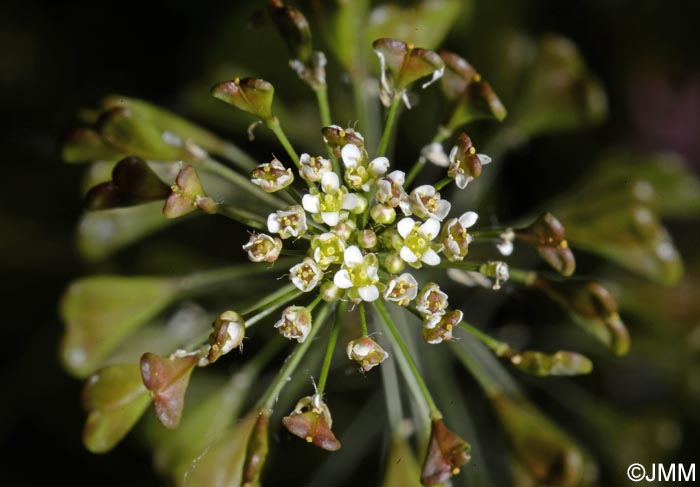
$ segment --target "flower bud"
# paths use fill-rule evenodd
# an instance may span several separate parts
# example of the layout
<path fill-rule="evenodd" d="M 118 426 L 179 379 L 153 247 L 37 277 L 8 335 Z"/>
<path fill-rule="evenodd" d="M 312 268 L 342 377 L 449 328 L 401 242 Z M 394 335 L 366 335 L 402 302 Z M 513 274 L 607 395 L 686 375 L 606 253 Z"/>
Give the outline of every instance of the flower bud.
<path fill-rule="evenodd" d="M 218 209 L 218 204 L 213 200 L 205 195 L 204 191 L 196 171 L 192 166 L 187 166 L 180 171 L 176 179 L 176 184 L 171 187 L 171 193 L 166 202 L 163 209 L 163 213 L 166 218 L 175 218 L 186 215 L 194 211 L 198 208 L 206 213 L 215 214 Z"/>
<path fill-rule="evenodd" d="M 154 406 L 157 417 L 165 427 L 171 429 L 178 426 L 183 410 L 185 395 L 191 374 L 199 359 L 198 354 L 174 354 L 168 358 L 149 353 L 145 353 L 141 358 L 140 364 L 143 383 L 150 392 L 153 399 Z"/>
<path fill-rule="evenodd" d="M 112 181 L 99 184 L 90 189 L 85 197 L 85 207 L 89 210 L 97 210 L 135 205 L 151 201 L 155 201 L 167 198 L 170 193 L 170 189 L 150 168 L 146 162 L 139 158 L 133 156 L 122 159 L 114 168 L 112 172 Z"/>
<path fill-rule="evenodd" d="M 438 344 L 444 341 L 449 341 L 453 340 L 452 332 L 457 325 L 462 321 L 463 315 L 462 311 L 458 310 L 454 310 L 441 315 L 435 314 L 425 317 L 422 333 L 424 340 L 430 344 Z"/>
<path fill-rule="evenodd" d="M 346 351 L 348 358 L 358 363 L 364 372 L 367 372 L 384 361 L 388 357 L 388 353 L 378 344 L 372 338 L 366 337 L 362 337 L 351 341 L 347 344 Z"/>
<path fill-rule="evenodd" d="M 420 291 L 416 299 L 416 309 L 422 314 L 424 318 L 428 318 L 434 315 L 441 315 L 445 314 L 448 304 L 448 298 L 447 294 L 440 290 L 439 285 L 433 282 L 430 282 Z"/>
<path fill-rule="evenodd" d="M 278 191 L 290 185 L 294 179 L 294 175 L 291 169 L 287 169 L 279 160 L 275 158 L 269 163 L 262 164 L 256 167 L 250 174 L 252 183 L 261 187 L 266 192 L 270 193 Z"/>
<path fill-rule="evenodd" d="M 378 239 L 376 233 L 369 229 L 367 229 L 360 232 L 357 237 L 357 242 L 360 247 L 366 249 L 371 249 L 375 247 L 378 243 Z"/>
<path fill-rule="evenodd" d="M 205 360 L 200 361 L 200 366 L 216 362 L 221 356 L 226 354 L 235 348 L 242 347 L 243 340 L 245 336 L 245 321 L 239 314 L 233 311 L 225 311 L 213 322 L 213 330 L 209 337 L 210 346 L 208 354 Z"/>
<path fill-rule="evenodd" d="M 460 472 L 460 468 L 470 460 L 469 450 L 471 446 L 465 441 L 454 433 L 446 428 L 442 420 L 433 420 L 431 426 L 431 433 L 429 445 L 421 476 L 421 484 L 428 486 L 443 484 L 449 480 L 451 476 L 456 475 Z"/>
<path fill-rule="evenodd" d="M 449 156 L 449 161 L 448 175 L 454 179 L 457 186 L 461 189 L 465 189 L 469 182 L 479 178 L 481 174 L 483 166 L 491 163 L 491 158 L 483 154 L 477 154 L 476 150 L 471 140 L 465 133 L 461 133 L 458 137 L 456 144 L 452 149 Z"/>
<path fill-rule="evenodd" d="M 387 206 L 382 204 L 377 204 L 372 207 L 370 211 L 370 216 L 376 223 L 386 225 L 390 225 L 395 221 L 396 217 L 396 211 L 391 206 Z"/>
<path fill-rule="evenodd" d="M 243 250 L 247 252 L 249 260 L 253 262 L 266 262 L 271 263 L 277 260 L 283 247 L 282 241 L 278 238 L 262 233 L 252 233 L 248 242 L 242 246 Z"/>
<path fill-rule="evenodd" d="M 340 300 L 344 294 L 345 290 L 338 287 L 331 281 L 326 281 L 320 288 L 319 293 L 325 302 L 336 302 Z"/>
<path fill-rule="evenodd" d="M 332 425 L 332 419 L 328 408 L 319 395 L 315 396 L 308 396 L 299 400 L 295 408 L 290 415 L 283 418 L 283 423 L 286 429 L 295 435 L 323 449 L 330 451 L 337 451 L 341 446 L 331 429 Z"/>
<path fill-rule="evenodd" d="M 300 155 L 300 175 L 304 180 L 312 182 L 318 182 L 322 180 L 323 175 L 331 170 L 332 166 L 330 160 L 320 156 L 316 157 L 312 157 L 306 153 Z"/>
<path fill-rule="evenodd" d="M 387 271 L 393 274 L 399 273 L 406 267 L 406 263 L 401 257 L 399 253 L 389 253 L 384 260 L 384 266 Z"/>
<path fill-rule="evenodd" d="M 356 226 L 352 220 L 348 220 L 340 223 L 333 228 L 333 232 L 343 241 L 347 242 L 351 239 L 353 234 L 356 229 Z"/>
<path fill-rule="evenodd" d="M 364 196 L 360 194 L 356 194 L 356 198 L 357 202 L 356 206 L 350 210 L 350 213 L 356 215 L 360 215 L 364 213 L 369 205 L 368 199 Z"/>
<path fill-rule="evenodd" d="M 409 273 L 405 273 L 399 276 L 392 276 L 388 283 L 383 296 L 385 300 L 393 302 L 400 306 L 407 306 L 412 300 L 416 298 L 418 291 L 418 284 L 415 278 Z M 399 260 L 403 261 L 399 256 Z"/>
<path fill-rule="evenodd" d="M 274 89 L 273 85 L 261 79 L 248 78 L 242 79 L 236 78 L 236 79 L 218 84 L 211 90 L 214 97 L 234 106 L 243 111 L 250 113 L 259 117 L 265 121 L 269 121 L 274 119 L 271 108 L 274 95 Z"/>
<path fill-rule="evenodd" d="M 572 275 L 575 269 L 575 258 L 565 238 L 565 231 L 564 227 L 556 217 L 550 213 L 544 213 L 537 218 L 532 224 L 527 227 L 515 230 L 515 237 L 519 240 L 525 242 L 535 248 L 543 259 L 555 269 L 563 275 L 568 276 Z"/>
<path fill-rule="evenodd" d="M 510 277 L 507 263 L 500 261 L 490 261 L 480 266 L 479 272 L 484 275 L 495 279 L 495 282 L 491 288 L 498 291 L 501 287 L 501 283 L 507 281 Z"/>
<path fill-rule="evenodd" d="M 344 129 L 336 125 L 331 125 L 322 129 L 323 137 L 325 142 L 332 150 L 336 157 L 341 158 L 341 151 L 344 146 L 348 144 L 352 144 L 356 146 L 361 150 L 365 148 L 365 144 L 363 136 L 352 128 L 348 128 Z"/>
<path fill-rule="evenodd" d="M 281 335 L 289 339 L 296 339 L 299 343 L 303 343 L 311 330 L 312 322 L 312 317 L 311 313 L 306 307 L 293 305 L 284 309 L 280 320 L 275 323 L 274 327 L 278 329 Z"/>

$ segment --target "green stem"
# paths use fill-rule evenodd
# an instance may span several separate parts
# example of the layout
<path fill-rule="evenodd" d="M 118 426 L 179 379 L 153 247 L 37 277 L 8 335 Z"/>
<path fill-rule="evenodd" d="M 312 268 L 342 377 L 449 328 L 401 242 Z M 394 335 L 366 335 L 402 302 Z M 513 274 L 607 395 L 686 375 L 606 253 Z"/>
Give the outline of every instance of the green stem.
<path fill-rule="evenodd" d="M 260 410 L 265 414 L 271 414 L 274 405 L 281 390 L 288 382 L 288 380 L 294 372 L 312 344 L 316 335 L 323 324 L 329 312 L 330 305 L 324 305 L 316 317 L 314 327 L 313 325 L 306 339 L 303 343 L 297 345 L 292 353 L 284 363 L 279 373 L 260 400 Z"/>
<path fill-rule="evenodd" d="M 510 279 L 524 284 L 528 286 L 533 286 L 538 277 L 537 273 L 534 271 L 510 268 L 509 266 L 509 273 Z"/>
<path fill-rule="evenodd" d="M 497 356 L 501 356 L 512 349 L 505 343 L 497 340 L 483 332 L 474 326 L 464 321 L 462 321 L 459 326 L 477 338 L 494 352 Z"/>
<path fill-rule="evenodd" d="M 283 287 L 274 293 L 265 297 L 265 298 L 250 306 L 242 313 L 245 319 L 245 327 L 249 328 L 269 315 L 283 305 L 303 294 L 303 292 L 299 290 L 292 284 Z"/>
<path fill-rule="evenodd" d="M 379 299 L 374 304 L 389 331 L 394 343 L 400 352 L 407 365 L 410 370 L 411 375 L 404 378 L 410 383 L 413 382 L 418 388 L 421 394 L 416 397 L 417 402 L 423 400 L 427 404 L 430 414 L 431 420 L 438 420 L 442 418 L 442 414 L 435 403 L 419 371 L 417 366 L 406 345 L 384 305 Z"/>
<path fill-rule="evenodd" d="M 325 127 L 331 126 L 332 122 L 326 86 L 314 89 L 316 95 L 319 108 L 322 125 Z M 330 147 L 327 147 L 328 154 L 332 164 L 334 172 L 340 176 L 341 172 L 340 166 L 338 161 Z"/>
<path fill-rule="evenodd" d="M 439 191 L 444 187 L 453 182 L 453 178 L 449 177 L 443 179 L 434 185 L 435 191 Z"/>
<path fill-rule="evenodd" d="M 467 262 L 461 261 L 463 262 L 454 262 L 444 261 L 434 267 L 449 269 L 459 269 L 463 270 L 479 272 L 482 265 L 481 263 Z"/>
<path fill-rule="evenodd" d="M 403 408 L 401 400 L 401 394 L 398 385 L 398 378 L 396 368 L 395 358 L 391 356 L 382 363 L 381 369 L 388 417 L 392 436 L 399 437 L 403 435 L 401 425 L 403 418 Z"/>
<path fill-rule="evenodd" d="M 266 126 L 273 132 L 280 142 L 289 156 L 291 158 L 298 169 L 301 169 L 299 156 L 294 149 L 282 128 L 277 117 L 274 117 L 266 122 Z"/>
<path fill-rule="evenodd" d="M 356 75 L 352 77 L 353 99 L 354 97 L 355 110 L 359 123 L 359 129 L 363 134 L 369 130 L 368 119 L 368 115 L 365 94 L 364 87 L 363 89 L 364 76 L 358 76 Z"/>
<path fill-rule="evenodd" d="M 322 299 L 322 296 L 319 294 L 308 306 L 307 304 L 307 309 L 311 312 L 318 304 Z"/>
<path fill-rule="evenodd" d="M 362 336 L 367 338 L 368 334 L 368 330 L 364 302 L 362 302 L 359 306 L 359 310 L 361 326 Z"/>
<path fill-rule="evenodd" d="M 416 161 L 407 175 L 404 183 L 404 187 L 407 188 L 414 180 L 423 169 L 427 162 L 421 155 Z M 448 130 L 441 126 L 435 136 L 431 139 L 430 143 L 440 143 L 452 135 L 452 132 Z"/>
<path fill-rule="evenodd" d="M 483 230 L 476 230 L 471 233 L 474 238 L 500 238 L 502 234 L 507 230 L 505 229 L 487 229 Z"/>
<path fill-rule="evenodd" d="M 218 207 L 218 213 L 242 224 L 259 230 L 264 230 L 267 228 L 264 220 L 259 216 L 253 213 L 224 204 L 220 204 Z"/>
<path fill-rule="evenodd" d="M 318 381 L 317 394 L 322 396 L 325 389 L 332 359 L 336 346 L 342 320 L 346 307 L 346 302 L 341 302 L 335 318 L 334 323 L 327 347 Z"/>
<path fill-rule="evenodd" d="M 398 109 L 401 102 L 401 97 L 395 97 L 390 105 L 384 129 L 382 135 L 379 147 L 377 151 L 377 156 L 384 156 L 387 150 L 395 122 Z"/>

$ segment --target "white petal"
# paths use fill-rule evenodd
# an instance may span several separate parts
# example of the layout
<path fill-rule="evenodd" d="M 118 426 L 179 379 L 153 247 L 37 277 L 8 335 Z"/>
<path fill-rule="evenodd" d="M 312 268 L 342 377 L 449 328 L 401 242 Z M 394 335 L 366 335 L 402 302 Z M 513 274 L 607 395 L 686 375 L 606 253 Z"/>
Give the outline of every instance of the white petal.
<path fill-rule="evenodd" d="M 361 158 L 361 153 L 360 148 L 353 144 L 346 144 L 341 150 L 341 157 L 346 168 L 350 168 L 357 167 Z"/>
<path fill-rule="evenodd" d="M 338 211 L 334 212 L 322 212 L 321 215 L 322 221 L 327 225 L 331 227 L 332 227 L 336 226 L 339 222 L 340 215 Z"/>
<path fill-rule="evenodd" d="M 449 157 L 450 162 L 453 162 L 456 156 L 458 151 L 458 147 L 457 146 L 453 146 L 448 157 Z"/>
<path fill-rule="evenodd" d="M 407 247 L 403 246 L 400 251 L 400 257 L 406 262 L 410 264 L 418 261 L 418 257 Z"/>
<path fill-rule="evenodd" d="M 428 81 L 422 84 L 422 88 L 424 89 L 426 88 L 439 79 L 443 76 L 445 70 L 445 66 L 443 65 L 442 67 L 434 71 L 431 80 Z"/>
<path fill-rule="evenodd" d="M 302 205 L 305 210 L 311 213 L 316 213 L 320 212 L 320 202 L 318 196 L 309 194 L 305 194 L 302 199 Z M 268 227 L 269 225 L 269 218 L 268 220 Z"/>
<path fill-rule="evenodd" d="M 344 255 L 344 262 L 346 266 L 350 267 L 354 267 L 361 264 L 363 260 L 363 256 L 358 246 L 350 246 L 345 250 Z"/>
<path fill-rule="evenodd" d="M 372 285 L 358 288 L 358 293 L 363 300 L 368 302 L 375 301 L 379 296 L 379 292 L 376 286 Z"/>
<path fill-rule="evenodd" d="M 327 172 L 323 174 L 321 181 L 321 186 L 324 192 L 328 193 L 332 193 L 336 191 L 339 187 L 339 180 L 338 175 L 334 172 Z"/>
<path fill-rule="evenodd" d="M 271 213 L 268 217 L 267 221 L 268 231 L 272 233 L 278 233 L 280 229 L 278 218 L 276 213 Z"/>
<path fill-rule="evenodd" d="M 307 153 L 302 153 L 300 156 L 300 161 L 299 161 L 301 165 L 306 165 L 310 162 L 311 156 Z"/>
<path fill-rule="evenodd" d="M 396 170 L 394 171 L 393 171 L 389 174 L 387 176 L 391 181 L 398 185 L 403 186 L 405 179 L 406 173 L 400 170 Z"/>
<path fill-rule="evenodd" d="M 455 182 L 459 189 L 465 189 L 467 186 L 469 182 L 471 182 L 474 178 L 461 173 L 456 174 Z"/>
<path fill-rule="evenodd" d="M 472 211 L 468 211 L 458 218 L 460 223 L 464 228 L 469 228 L 475 224 L 478 218 L 478 214 Z"/>
<path fill-rule="evenodd" d="M 433 218 L 430 218 L 421 225 L 419 229 L 419 233 L 420 233 L 432 241 L 439 233 L 440 229 L 440 224 L 438 220 Z"/>
<path fill-rule="evenodd" d="M 438 254 L 432 249 L 428 249 L 428 250 L 424 252 L 421 258 L 421 261 L 428 265 L 434 266 L 439 264 L 441 260 Z"/>
<path fill-rule="evenodd" d="M 435 215 L 439 220 L 443 220 L 447 215 L 451 209 L 451 205 L 448 201 L 444 200 L 440 200 L 438 203 L 438 207 L 435 213 Z"/>
<path fill-rule="evenodd" d="M 492 160 L 490 156 L 483 154 L 477 154 L 477 156 L 479 159 L 482 165 L 486 165 L 492 162 Z"/>
<path fill-rule="evenodd" d="M 385 174 L 388 169 L 389 165 L 389 160 L 385 157 L 376 157 L 369 165 L 369 170 L 373 175 L 378 176 Z"/>
<path fill-rule="evenodd" d="M 436 192 L 435 188 L 433 186 L 429 185 L 422 185 L 418 187 L 417 187 L 412 191 L 412 195 L 414 194 L 417 196 L 434 196 Z"/>
<path fill-rule="evenodd" d="M 333 279 L 334 283 L 338 288 L 345 289 L 352 288 L 353 284 L 350 278 L 348 271 L 344 269 L 341 269 L 335 274 Z"/>
<path fill-rule="evenodd" d="M 415 226 L 415 221 L 410 218 L 404 218 L 398 222 L 397 227 L 398 232 L 402 238 L 406 238 L 411 232 Z"/>
<path fill-rule="evenodd" d="M 358 206 L 359 202 L 359 197 L 355 194 L 350 193 L 343 195 L 341 206 L 342 209 L 348 210 L 352 210 Z"/>

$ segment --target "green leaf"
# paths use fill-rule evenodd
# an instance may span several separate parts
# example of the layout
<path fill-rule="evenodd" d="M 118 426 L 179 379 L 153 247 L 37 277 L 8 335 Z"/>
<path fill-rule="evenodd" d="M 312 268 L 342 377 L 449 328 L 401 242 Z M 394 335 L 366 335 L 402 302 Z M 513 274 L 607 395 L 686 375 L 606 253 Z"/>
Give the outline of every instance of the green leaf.
<path fill-rule="evenodd" d="M 464 4 L 464 0 L 423 0 L 415 5 L 408 7 L 392 4 L 379 5 L 372 10 L 369 17 L 365 37 L 367 44 L 378 38 L 394 38 L 430 49 L 435 49 L 441 44 L 459 17 Z"/>
<path fill-rule="evenodd" d="M 100 260 L 133 243 L 172 224 L 175 220 L 165 218 L 162 213 L 163 202 L 153 202 L 135 206 L 84 213 L 79 223 L 77 236 L 79 250 L 84 257 L 91 260 Z"/>
<path fill-rule="evenodd" d="M 153 318 L 172 302 L 179 292 L 176 280 L 169 278 L 139 277 L 95 276 L 80 279 L 72 283 L 63 294 L 60 304 L 60 315 L 65 325 L 65 331 L 61 345 L 61 359 L 66 369 L 75 376 L 84 377 L 96 369 L 119 344 L 130 334 Z"/>
<path fill-rule="evenodd" d="M 139 367 L 133 363 L 125 365 L 112 365 L 101 369 L 90 377 L 85 384 L 82 399 L 84 408 L 89 412 L 83 432 L 83 440 L 86 448 L 94 453 L 104 453 L 113 448 L 132 428 L 147 408 L 150 398 L 142 382 Z"/>

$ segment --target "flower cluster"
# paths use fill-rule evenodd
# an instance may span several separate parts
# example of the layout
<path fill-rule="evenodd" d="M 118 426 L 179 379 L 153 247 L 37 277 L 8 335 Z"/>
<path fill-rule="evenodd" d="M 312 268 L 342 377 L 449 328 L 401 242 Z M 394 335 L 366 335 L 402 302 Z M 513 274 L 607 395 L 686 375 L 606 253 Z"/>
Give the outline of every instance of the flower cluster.
<path fill-rule="evenodd" d="M 481 244 L 480 254 L 509 257 L 521 243 L 531 246 L 551 268 L 567 277 L 575 271 L 575 261 L 561 222 L 549 212 L 524 225 L 496 229 L 483 224 L 474 208 L 459 208 L 461 192 L 476 184 L 492 158 L 479 152 L 461 126 L 480 118 L 503 120 L 506 109 L 475 68 L 455 54 L 420 48 L 396 39 L 381 38 L 372 43 L 380 64 L 379 99 L 387 108 L 384 130 L 379 135 L 333 124 L 327 97 L 324 54 L 314 48 L 308 23 L 300 11 L 275 0 L 269 2 L 271 16 L 292 50 L 291 67 L 318 97 L 325 153 L 296 153 L 273 109 L 274 87 L 264 79 L 238 78 L 217 84 L 211 92 L 218 99 L 256 118 L 278 138 L 285 155 L 258 162 L 227 141 L 143 101 L 123 98 L 107 100 L 96 127 L 71 135 L 66 153 L 73 160 L 114 160 L 112 181 L 99 183 L 85 197 L 89 211 L 161 206 L 165 223 L 195 213 L 225 216 L 249 229 L 238 244 L 249 263 L 173 278 L 90 278 L 76 282 L 68 290 L 61 309 L 68 328 L 62 346 L 63 363 L 76 375 L 89 377 L 84 396 L 88 415 L 84 443 L 97 453 L 110 449 L 128 432 L 151 402 L 160 421 L 169 429 L 179 426 L 187 388 L 194 370 L 207 368 L 244 345 L 245 338 L 266 343 L 236 379 L 250 385 L 281 347 L 293 341 L 293 350 L 273 381 L 238 425 L 221 423 L 186 451 L 198 454 L 176 469 L 195 485 L 209 485 L 223 477 L 226 485 L 258 485 L 268 448 L 268 421 L 286 383 L 292 378 L 322 330 L 327 330 L 327 347 L 312 394 L 304 396 L 282 422 L 289 432 L 329 452 L 340 449 L 325 391 L 337 347 L 343 349 L 352 367 L 367 375 L 387 361 L 397 365 L 418 407 L 409 420 L 431 430 L 421 478 L 425 486 L 447 483 L 469 459 L 469 444 L 444 426 L 441 411 L 420 369 L 421 353 L 411 353 L 409 334 L 421 334 L 425 343 L 449 349 L 481 381 L 503 422 L 518 431 L 514 401 L 482 371 L 499 367 L 498 361 L 483 366 L 480 350 L 472 357 L 469 347 L 484 347 L 519 369 L 539 376 L 589 373 L 591 362 L 576 352 L 560 351 L 553 353 L 514 349 L 466 322 L 462 300 L 446 294 L 455 283 L 499 290 L 508 280 L 548 295 L 588 331 L 619 354 L 626 353 L 629 338 L 610 293 L 596 282 L 550 280 L 535 272 L 511 267 L 504 260 L 473 258 L 469 248 Z M 117 364 L 109 359 L 126 339 L 174 303 L 233 281 L 247 299 L 247 286 L 265 285 L 268 292 L 220 314 L 204 335 L 200 328 L 158 344 L 166 354 L 143 353 L 138 363 Z M 408 168 L 392 160 L 391 142 L 401 109 L 411 107 L 409 94 L 419 80 L 422 90 L 439 83 L 454 112 Z M 402 393 L 387 399 L 393 438 L 406 439 L 396 426 L 405 423 Z M 213 197 L 206 190 L 211 177 L 227 183 L 233 190 Z M 433 183 L 420 176 L 429 161 L 441 177 Z M 243 194 L 256 204 L 232 204 L 226 199 Z M 414 330 L 402 325 L 404 315 L 420 319 Z M 528 418 L 540 419 L 537 412 L 524 407 Z M 258 325 L 270 317 L 275 318 L 267 328 Z M 542 473 L 536 480 L 546 482 L 550 477 Z M 138 234 L 137 218 L 130 232 Z M 155 225 L 147 222 L 144 234 Z"/>

